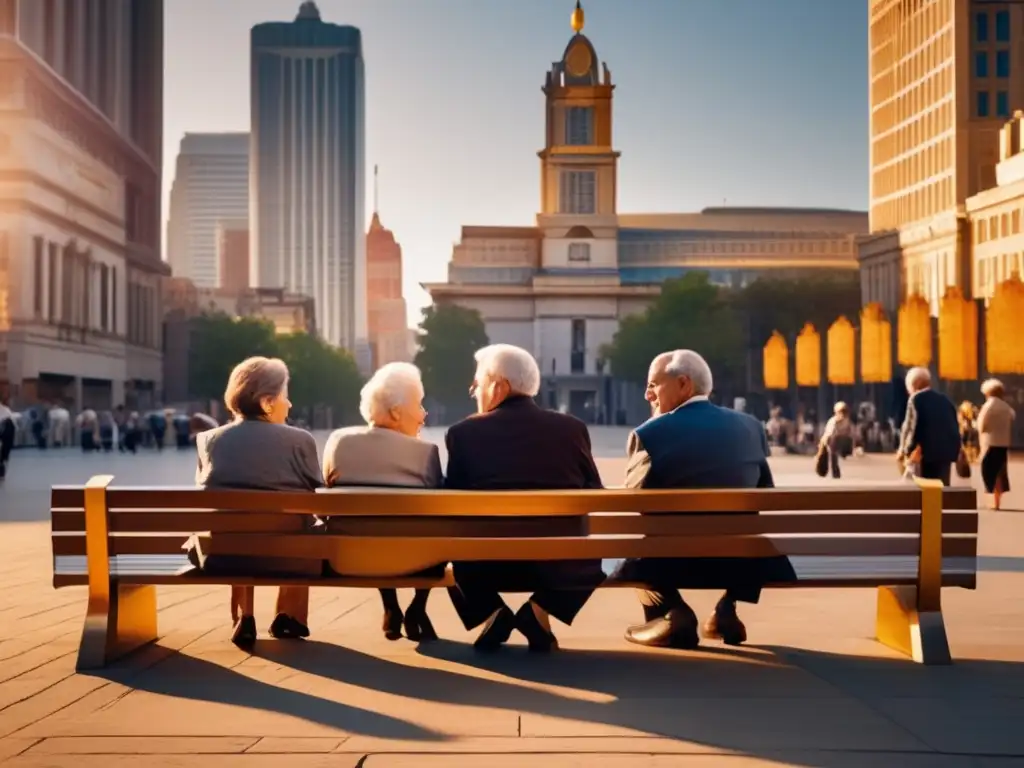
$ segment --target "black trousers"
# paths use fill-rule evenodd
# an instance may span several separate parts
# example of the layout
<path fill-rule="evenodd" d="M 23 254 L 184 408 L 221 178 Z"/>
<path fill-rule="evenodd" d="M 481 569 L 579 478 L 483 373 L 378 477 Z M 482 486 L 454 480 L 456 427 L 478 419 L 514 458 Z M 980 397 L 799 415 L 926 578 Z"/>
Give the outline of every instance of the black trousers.
<path fill-rule="evenodd" d="M 600 561 L 556 561 L 552 562 L 465 562 L 452 564 L 456 585 L 449 588 L 449 594 L 460 619 L 467 630 L 471 630 L 484 623 L 505 604 L 500 596 L 499 591 L 534 591 L 529 600 L 563 623 L 570 625 L 604 577 Z"/>
<path fill-rule="evenodd" d="M 951 485 L 951 478 L 952 462 L 930 461 L 922 460 L 920 464 L 920 475 L 922 478 L 939 480 L 947 487 Z"/>
<path fill-rule="evenodd" d="M 5 418 L 0 423 L 0 466 L 6 465 L 9 459 L 13 446 L 15 435 L 15 428 L 13 420 Z"/>
<path fill-rule="evenodd" d="M 764 558 L 705 558 L 649 559 L 628 561 L 610 578 L 649 584 L 649 588 L 637 591 L 647 621 L 663 616 L 671 610 L 684 607 L 685 603 L 678 589 L 724 589 L 722 601 L 758 603 L 764 584 L 793 582 L 797 578 L 788 557 L 782 556 Z"/>

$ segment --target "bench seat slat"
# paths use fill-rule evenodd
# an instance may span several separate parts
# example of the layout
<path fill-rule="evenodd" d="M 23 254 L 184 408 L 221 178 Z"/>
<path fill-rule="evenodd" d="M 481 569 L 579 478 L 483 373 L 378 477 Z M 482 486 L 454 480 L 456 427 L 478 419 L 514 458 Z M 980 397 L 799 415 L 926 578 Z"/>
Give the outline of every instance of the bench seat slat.
<path fill-rule="evenodd" d="M 207 576 L 195 569 L 183 558 L 111 558 L 111 568 L 117 580 L 127 584 L 180 585 L 194 584 L 275 586 L 281 584 L 299 584 L 308 586 L 341 587 L 433 588 L 450 586 L 453 582 L 450 566 L 441 580 L 416 577 L 377 577 L 370 579 L 354 577 L 333 577 L 317 579 L 291 578 Z M 814 557 L 793 557 L 792 561 L 797 577 L 797 582 L 769 585 L 777 588 L 794 587 L 851 587 L 858 588 L 913 583 L 916 576 L 917 557 L 895 557 L 826 558 Z M 973 558 L 945 558 L 943 564 L 943 586 L 950 587 L 974 588 L 976 563 Z M 87 584 L 85 557 L 60 557 L 54 580 L 54 587 L 81 585 Z M 618 581 L 605 583 L 605 587 L 644 586 L 633 582 Z M 155 560 L 170 561 L 159 565 Z"/>
<path fill-rule="evenodd" d="M 920 514 L 915 512 L 821 512 L 777 512 L 758 515 L 595 513 L 587 517 L 586 526 L 591 534 L 704 535 L 747 535 L 801 533 L 811 530 L 821 534 L 916 534 L 920 527 Z M 340 534 L 371 536 L 485 536 L 492 537 L 573 535 L 581 524 L 578 518 L 538 518 L 444 517 L 419 515 L 405 517 L 343 516 L 332 519 L 331 530 Z M 295 533 L 303 530 L 304 522 L 301 516 L 255 512 L 210 512 L 155 509 L 144 511 L 113 510 L 110 514 L 110 531 L 115 533 L 215 532 L 220 533 Z M 977 534 L 977 514 L 947 511 L 943 515 L 944 533 Z M 57 533 L 84 531 L 84 511 L 56 510 L 52 514 L 52 529 Z"/>

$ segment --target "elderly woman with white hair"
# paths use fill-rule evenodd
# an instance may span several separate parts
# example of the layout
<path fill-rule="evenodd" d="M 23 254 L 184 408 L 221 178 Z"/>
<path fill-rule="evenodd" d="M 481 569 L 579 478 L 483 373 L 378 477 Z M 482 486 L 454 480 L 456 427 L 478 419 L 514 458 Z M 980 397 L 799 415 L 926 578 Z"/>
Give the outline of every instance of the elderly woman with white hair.
<path fill-rule="evenodd" d="M 1002 382 L 996 379 L 989 379 L 982 384 L 981 391 L 987 398 L 978 415 L 977 428 L 980 436 L 981 458 L 981 473 L 986 492 L 993 495 L 992 509 L 1000 509 L 1002 494 L 1009 491 L 1008 462 L 1008 453 L 1012 438 L 1013 425 L 1016 415 L 1014 409 L 1005 399 L 1005 390 Z"/>
<path fill-rule="evenodd" d="M 368 426 L 338 429 L 328 437 L 323 456 L 323 473 L 328 487 L 349 486 L 369 486 L 439 488 L 443 481 L 438 446 L 418 438 L 427 416 L 423 405 L 424 391 L 419 368 L 409 363 L 393 362 L 379 368 L 361 390 L 360 412 Z M 419 588 L 403 617 L 395 589 L 380 589 L 384 610 L 383 631 L 388 640 L 400 639 L 404 627 L 406 637 L 414 641 L 429 641 L 437 637 L 426 611 L 429 590 Z"/>

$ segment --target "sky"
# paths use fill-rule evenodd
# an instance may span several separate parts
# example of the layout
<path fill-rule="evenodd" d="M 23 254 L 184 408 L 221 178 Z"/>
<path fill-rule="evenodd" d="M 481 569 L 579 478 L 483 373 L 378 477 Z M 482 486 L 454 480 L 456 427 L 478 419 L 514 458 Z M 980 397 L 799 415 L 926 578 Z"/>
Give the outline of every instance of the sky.
<path fill-rule="evenodd" d="M 613 144 L 620 152 L 618 198 L 619 212 L 686 212 L 716 205 L 833 207 L 866 210 L 868 187 L 867 8 L 863 0 L 584 0 L 585 31 L 616 83 Z M 544 75 L 560 59 L 572 33 L 569 22 L 575 0 L 317 0 L 323 20 L 362 29 L 366 78 L 367 220 L 373 211 L 373 165 L 380 165 L 379 213 L 404 248 L 404 288 L 412 326 L 430 299 L 418 284 L 442 280 L 462 225 L 532 225 L 539 206 L 539 150 L 543 147 Z M 165 0 L 164 215 L 181 137 L 185 133 L 249 130 L 249 29 L 258 22 L 294 19 L 300 0 Z"/>

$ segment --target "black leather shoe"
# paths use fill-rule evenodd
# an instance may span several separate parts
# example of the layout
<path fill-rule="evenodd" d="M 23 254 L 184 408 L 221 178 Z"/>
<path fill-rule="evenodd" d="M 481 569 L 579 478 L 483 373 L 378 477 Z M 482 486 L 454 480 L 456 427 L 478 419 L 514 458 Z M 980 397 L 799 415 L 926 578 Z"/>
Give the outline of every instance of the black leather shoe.
<path fill-rule="evenodd" d="M 747 637 L 745 626 L 737 615 L 735 603 L 728 600 L 723 600 L 718 603 L 712 616 L 707 620 L 702 628 L 703 637 L 709 639 L 720 639 L 724 644 L 735 646 L 739 645 L 746 641 Z"/>
<path fill-rule="evenodd" d="M 302 639 L 308 637 L 310 633 L 307 626 L 293 617 L 283 613 L 279 613 L 275 618 L 271 625 L 269 632 L 275 639 Z"/>
<path fill-rule="evenodd" d="M 396 608 L 385 608 L 382 623 L 382 629 L 387 640 L 396 641 L 402 637 L 403 615 L 400 609 Z"/>
<path fill-rule="evenodd" d="M 670 611 L 664 617 L 654 619 L 642 625 L 631 627 L 625 632 L 625 639 L 630 642 L 646 646 L 682 649 L 693 649 L 699 646 L 698 623 L 695 613 L 689 609 L 678 608 Z"/>
<path fill-rule="evenodd" d="M 515 616 L 507 606 L 503 606 L 500 610 L 496 611 L 486 623 L 482 632 L 474 643 L 474 648 L 480 651 L 494 651 L 507 641 L 516 625 Z"/>
<path fill-rule="evenodd" d="M 255 620 L 253 616 L 242 616 L 235 625 L 231 639 L 231 642 L 243 650 L 251 650 L 254 645 L 257 638 L 257 632 Z"/>
<path fill-rule="evenodd" d="M 515 615 L 515 628 L 527 638 L 530 652 L 542 653 L 559 649 L 556 637 L 542 626 L 533 610 L 532 605 L 528 600 Z"/>

